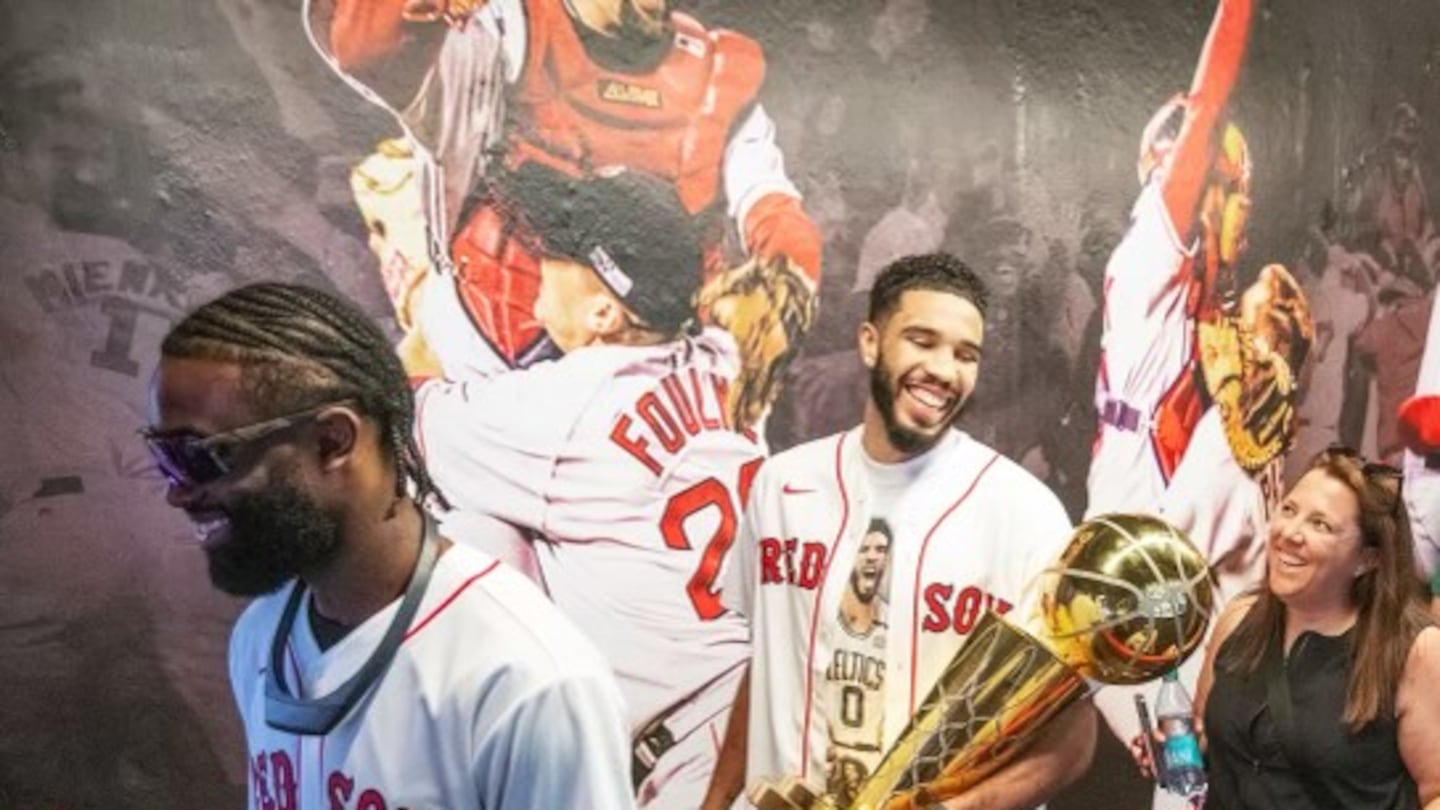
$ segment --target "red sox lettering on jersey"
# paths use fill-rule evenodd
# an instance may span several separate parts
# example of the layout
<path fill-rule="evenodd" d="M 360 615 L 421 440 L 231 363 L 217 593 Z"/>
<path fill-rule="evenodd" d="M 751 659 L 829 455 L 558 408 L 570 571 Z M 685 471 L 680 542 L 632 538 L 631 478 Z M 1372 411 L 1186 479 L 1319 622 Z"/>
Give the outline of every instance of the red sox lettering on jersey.
<path fill-rule="evenodd" d="M 824 767 L 828 739 L 818 689 L 836 659 L 817 623 L 835 616 L 870 516 L 859 429 L 789 450 L 769 460 L 758 476 L 725 584 L 724 603 L 750 618 L 753 644 L 748 772 L 758 774 L 799 773 Z M 884 741 L 893 742 L 985 608 L 1006 612 L 1036 595 L 1030 583 L 1058 557 L 1070 535 L 1070 524 L 1056 497 L 1023 469 L 961 432 L 952 432 L 930 451 L 937 455 L 894 508 L 889 601 L 884 659 Z"/>
<path fill-rule="evenodd" d="M 298 802 L 295 769 L 287 750 L 260 751 L 251 759 L 251 795 L 255 797 L 253 807 L 257 810 L 298 810 Z M 329 810 L 410 810 L 407 806 L 391 805 L 382 793 L 372 788 L 359 788 L 354 778 L 339 770 L 330 772 L 325 781 L 325 792 Z"/>
<path fill-rule="evenodd" d="M 250 764 L 251 788 L 257 810 L 296 810 L 298 806 L 296 771 L 288 750 L 259 751 L 252 758 Z M 324 795 L 328 801 L 328 810 L 410 810 L 410 808 L 391 804 L 379 790 L 358 785 L 354 777 L 341 770 L 332 770 L 325 779 Z"/>
<path fill-rule="evenodd" d="M 929 582 L 921 590 L 925 613 L 921 626 L 922 633 L 952 632 L 962 635 L 967 634 L 985 611 L 992 610 L 1002 616 L 1014 608 L 1012 603 L 974 584 L 958 585 L 948 582 Z M 792 585 L 809 591 L 819 587 L 825 574 L 827 547 L 819 540 L 801 541 L 797 539 L 762 538 L 759 542 L 760 585 Z"/>

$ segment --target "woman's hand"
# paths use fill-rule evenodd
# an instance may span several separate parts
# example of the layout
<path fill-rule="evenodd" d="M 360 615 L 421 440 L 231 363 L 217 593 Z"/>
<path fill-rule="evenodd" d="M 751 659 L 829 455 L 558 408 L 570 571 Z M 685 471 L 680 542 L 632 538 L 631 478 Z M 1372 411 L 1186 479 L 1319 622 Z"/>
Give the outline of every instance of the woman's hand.
<path fill-rule="evenodd" d="M 1149 779 L 1156 780 L 1156 768 L 1151 756 L 1151 751 L 1160 751 L 1163 744 L 1163 736 L 1157 731 L 1152 734 L 1152 740 L 1147 746 L 1144 734 L 1138 734 L 1130 741 L 1130 753 L 1142 775 Z"/>
<path fill-rule="evenodd" d="M 1147 778 L 1156 779 L 1156 766 L 1151 757 L 1152 750 L 1159 756 L 1163 756 L 1163 751 L 1165 740 L 1164 735 L 1157 729 L 1152 733 L 1151 745 L 1146 746 L 1143 733 L 1137 735 L 1130 741 L 1130 752 L 1140 772 Z M 1204 727 L 1203 721 L 1198 715 L 1193 718 L 1193 726 L 1202 755 L 1208 753 L 1208 742 Z"/>

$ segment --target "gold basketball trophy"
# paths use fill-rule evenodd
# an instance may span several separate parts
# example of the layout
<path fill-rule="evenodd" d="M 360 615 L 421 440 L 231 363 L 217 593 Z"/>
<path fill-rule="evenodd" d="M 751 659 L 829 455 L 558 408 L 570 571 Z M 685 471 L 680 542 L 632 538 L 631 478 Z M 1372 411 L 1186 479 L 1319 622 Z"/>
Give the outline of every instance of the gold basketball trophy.
<path fill-rule="evenodd" d="M 1093 518 L 1078 527 L 1056 566 L 1044 572 L 1041 612 L 1032 631 L 1022 630 L 990 611 L 979 621 L 901 735 L 847 805 L 792 778 L 775 783 L 761 782 L 748 797 L 759 810 L 918 810 L 957 796 L 1009 763 L 1031 743 L 1046 723 L 1090 691 L 1090 681 L 1106 684 L 1134 684 L 1148 681 L 1181 664 L 1201 644 L 1214 602 L 1213 581 L 1205 558 L 1178 529 L 1149 515 L 1113 514 Z"/>

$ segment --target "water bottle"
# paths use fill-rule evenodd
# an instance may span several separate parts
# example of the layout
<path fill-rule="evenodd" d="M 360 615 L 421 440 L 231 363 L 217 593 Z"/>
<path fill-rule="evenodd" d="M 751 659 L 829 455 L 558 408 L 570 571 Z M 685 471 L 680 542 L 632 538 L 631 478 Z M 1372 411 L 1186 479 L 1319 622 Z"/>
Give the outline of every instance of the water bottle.
<path fill-rule="evenodd" d="M 1194 727 L 1193 709 L 1190 697 L 1179 680 L 1178 671 L 1172 670 L 1165 674 L 1156 703 L 1156 716 L 1160 732 L 1164 739 L 1160 755 L 1163 761 L 1165 787 L 1175 793 L 1192 799 L 1203 796 L 1207 789 L 1207 781 L 1202 754 Z"/>

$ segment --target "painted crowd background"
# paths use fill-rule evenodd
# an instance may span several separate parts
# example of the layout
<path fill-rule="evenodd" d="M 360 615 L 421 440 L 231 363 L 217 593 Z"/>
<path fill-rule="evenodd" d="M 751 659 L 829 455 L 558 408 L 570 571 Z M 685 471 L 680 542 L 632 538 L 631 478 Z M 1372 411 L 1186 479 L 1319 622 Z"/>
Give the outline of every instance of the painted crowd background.
<path fill-rule="evenodd" d="M 86 0 L 68 3 L 9 0 L 0 5 L 0 488 L 0 807 L 236 807 L 243 799 L 244 761 L 223 659 L 229 626 L 241 604 L 213 593 L 184 517 L 163 505 L 163 484 L 136 437 L 161 335 L 185 310 L 246 281 L 281 278 L 337 288 L 401 336 L 350 187 L 350 170 L 397 126 L 333 75 L 304 37 L 299 0 Z M 746 32 L 764 47 L 768 76 L 760 99 L 775 122 L 787 169 L 824 241 L 819 315 L 766 426 L 772 452 L 856 423 L 867 388 L 852 346 L 870 280 L 888 260 L 923 249 L 953 250 L 980 270 L 994 289 L 979 390 L 961 425 L 1042 476 L 1079 518 L 1092 445 L 1103 270 L 1138 192 L 1135 162 L 1142 129 L 1164 101 L 1187 87 L 1215 7 L 1213 0 L 699 0 L 676 5 L 708 25 Z M 1341 439 L 1377 456 L 1398 454 L 1393 409 L 1412 390 L 1440 262 L 1427 195 L 1440 157 L 1440 9 L 1422 0 L 1274 0 L 1260 3 L 1229 117 L 1246 133 L 1254 173 L 1248 249 L 1237 270 L 1242 285 L 1272 261 L 1286 265 L 1306 290 L 1315 324 L 1314 363 L 1304 379 L 1294 459 Z M 1147 807 L 1148 790 L 1107 740 L 1091 776 L 1052 806 Z"/>

